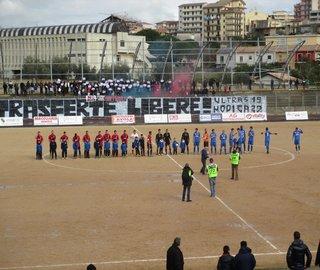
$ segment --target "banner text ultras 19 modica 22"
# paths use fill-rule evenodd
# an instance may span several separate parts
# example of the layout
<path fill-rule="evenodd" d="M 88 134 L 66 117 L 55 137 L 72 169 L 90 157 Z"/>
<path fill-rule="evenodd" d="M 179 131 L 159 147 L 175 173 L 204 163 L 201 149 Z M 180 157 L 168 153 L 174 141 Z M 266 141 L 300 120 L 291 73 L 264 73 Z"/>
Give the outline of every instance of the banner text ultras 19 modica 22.
<path fill-rule="evenodd" d="M 266 112 L 267 104 L 265 96 L 230 96 L 228 97 L 195 97 L 173 98 L 130 98 L 123 100 L 93 101 L 87 101 L 84 99 L 46 99 L 24 100 L 20 99 L 4 100 L 0 100 L 0 117 L 21 117 L 31 119 L 36 116 L 55 116 L 60 115 L 69 116 L 100 117 L 116 115 L 129 115 L 142 116 L 146 114 L 193 114 L 197 115 L 204 114 L 227 113 L 257 113 Z"/>

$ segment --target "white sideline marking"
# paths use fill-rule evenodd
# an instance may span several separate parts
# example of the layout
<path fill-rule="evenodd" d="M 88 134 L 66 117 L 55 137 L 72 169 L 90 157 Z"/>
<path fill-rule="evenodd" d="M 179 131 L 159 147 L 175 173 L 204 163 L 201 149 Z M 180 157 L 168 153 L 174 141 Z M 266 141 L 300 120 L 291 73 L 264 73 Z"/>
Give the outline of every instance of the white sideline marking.
<path fill-rule="evenodd" d="M 247 226 L 257 235 L 262 239 L 269 245 L 273 248 L 271 249 L 278 251 L 276 252 L 280 252 L 280 250 L 265 237 L 260 233 L 251 225 L 243 218 L 237 213 L 220 198 L 217 196 L 216 195 L 216 199 L 226 208 L 231 212 Z M 166 156 L 173 161 L 176 165 L 182 169 L 184 167 L 180 164 L 173 158 L 169 155 Z M 210 193 L 210 190 L 204 185 L 194 176 L 193 177 L 206 191 Z M 140 133 L 141 133 L 135 126 L 134 128 Z M 153 144 L 155 145 L 154 141 Z"/>
<path fill-rule="evenodd" d="M 28 269 L 47 268 L 54 268 L 76 266 L 86 266 L 91 263 L 95 265 L 126 264 L 142 263 L 159 262 L 163 262 L 167 260 L 164 258 L 156 258 L 154 259 L 135 259 L 131 260 L 115 261 L 94 262 L 78 263 L 55 264 L 47 265 L 39 265 L 27 266 L 5 267 L 0 267 L 0 270 Z M 208 255 L 210 256 L 189 257 L 183 258 L 186 260 L 192 260 L 213 259 L 218 258 L 222 255 Z M 271 252 L 269 253 L 254 253 L 254 256 L 277 256 L 284 255 L 287 253 L 285 252 Z M 316 253 L 316 251 L 311 251 L 311 253 Z"/>

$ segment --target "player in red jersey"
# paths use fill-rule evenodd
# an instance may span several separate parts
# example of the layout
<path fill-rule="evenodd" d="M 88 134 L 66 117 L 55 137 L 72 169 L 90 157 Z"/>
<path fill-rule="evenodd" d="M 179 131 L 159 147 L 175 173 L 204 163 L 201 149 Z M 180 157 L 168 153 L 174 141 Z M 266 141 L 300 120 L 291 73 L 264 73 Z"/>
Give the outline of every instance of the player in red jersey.
<path fill-rule="evenodd" d="M 90 158 L 90 140 L 91 142 L 90 136 L 87 130 L 84 136 L 83 135 L 84 151 L 84 158 Z"/>
<path fill-rule="evenodd" d="M 150 130 L 147 137 L 147 154 L 148 156 L 152 156 L 152 133 Z"/>
<path fill-rule="evenodd" d="M 64 131 L 62 136 L 60 138 L 61 146 L 62 154 L 62 158 L 66 159 L 67 157 L 68 140 L 68 137 L 65 131 Z"/>
<path fill-rule="evenodd" d="M 40 132 L 41 131 L 38 131 L 36 137 L 35 136 L 36 144 L 36 158 L 37 160 L 41 160 L 42 158 L 42 146 L 43 138 Z"/>
<path fill-rule="evenodd" d="M 122 152 L 125 152 L 121 154 L 124 156 L 128 155 L 127 154 L 127 150 L 128 140 L 129 137 L 127 133 L 126 134 L 126 130 L 124 130 L 122 135 L 121 136 L 121 140 L 122 144 L 126 145 L 125 146 L 121 146 L 121 149 L 125 149 L 126 150 Z"/>
<path fill-rule="evenodd" d="M 110 156 L 110 144 L 111 136 L 109 132 L 107 131 L 109 130 L 105 130 L 105 132 L 103 136 L 104 151 L 104 155 L 106 156 Z"/>
<path fill-rule="evenodd" d="M 80 136 L 76 133 L 75 132 L 73 139 L 72 138 L 73 143 L 74 157 L 75 158 L 77 158 L 78 154 L 79 154 L 80 159 L 81 157 L 80 142 Z"/>
<path fill-rule="evenodd" d="M 114 130 L 114 132 L 111 138 L 112 140 L 112 155 L 113 157 L 117 157 L 118 155 L 118 147 L 119 135 L 118 135 L 116 130 Z"/>
<path fill-rule="evenodd" d="M 97 142 L 98 151 L 97 152 L 98 156 L 96 154 L 96 157 L 100 157 L 102 156 L 102 152 L 103 140 L 103 134 L 102 136 L 101 132 L 100 130 L 95 138 L 95 142 Z"/>
<path fill-rule="evenodd" d="M 57 159 L 57 154 L 56 150 L 57 148 L 56 139 L 56 135 L 55 135 L 53 130 L 52 130 L 50 135 L 48 136 L 50 151 L 51 160 L 52 159 L 54 158 Z"/>

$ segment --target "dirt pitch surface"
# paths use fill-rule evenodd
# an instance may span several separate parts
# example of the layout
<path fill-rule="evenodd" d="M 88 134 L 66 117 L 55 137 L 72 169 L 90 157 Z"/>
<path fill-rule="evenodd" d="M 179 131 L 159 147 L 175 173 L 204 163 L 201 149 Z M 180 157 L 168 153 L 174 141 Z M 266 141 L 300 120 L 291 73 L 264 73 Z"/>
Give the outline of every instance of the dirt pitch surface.
<path fill-rule="evenodd" d="M 240 181 L 231 181 L 228 156 L 213 156 L 220 167 L 220 174 L 217 181 L 217 199 L 209 198 L 207 177 L 199 174 L 200 164 L 199 155 L 190 155 L 116 158 L 51 160 L 47 155 L 43 161 L 34 160 L 34 137 L 38 128 L 0 129 L 1 157 L 0 222 L 0 269 L 84 269 L 88 262 L 96 263 L 97 269 L 164 269 L 166 251 L 176 236 L 181 236 L 186 269 L 214 269 L 223 246 L 228 243 L 233 254 L 237 252 L 240 240 L 246 240 L 256 255 L 257 265 L 264 268 L 285 267 L 285 254 L 294 230 L 299 230 L 312 251 L 316 250 L 320 229 L 319 139 L 320 127 L 319 122 L 253 124 L 256 134 L 254 153 L 243 155 L 240 167 Z M 181 165 L 189 162 L 197 174 L 192 189 L 192 203 L 181 202 Z M 184 127 L 191 133 L 197 126 L 203 134 L 204 128 L 228 131 L 240 124 L 167 125 L 172 136 L 179 138 Z M 58 136 L 65 130 L 71 139 L 74 132 L 84 133 L 87 128 L 92 136 L 107 127 L 56 127 L 55 131 Z M 291 139 L 292 131 L 297 125 L 304 130 L 301 154 L 295 154 Z M 272 136 L 270 155 L 264 154 L 262 132 L 267 124 L 273 132 L 278 132 L 278 136 Z M 154 135 L 159 127 L 164 130 L 166 126 L 137 126 L 139 133 L 146 134 L 151 129 Z M 47 137 L 52 127 L 39 129 L 45 137 L 44 152 L 48 152 Z M 127 129 L 130 134 L 134 127 L 118 127 L 118 131 Z M 108 127 L 110 131 L 116 127 Z M 248 130 L 249 124 L 244 126 Z"/>

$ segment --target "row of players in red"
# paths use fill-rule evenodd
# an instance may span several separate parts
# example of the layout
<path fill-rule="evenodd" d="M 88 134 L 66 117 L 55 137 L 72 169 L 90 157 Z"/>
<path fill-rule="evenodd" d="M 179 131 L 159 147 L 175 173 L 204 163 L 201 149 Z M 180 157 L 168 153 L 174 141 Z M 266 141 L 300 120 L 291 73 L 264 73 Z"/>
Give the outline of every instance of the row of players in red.
<path fill-rule="evenodd" d="M 126 131 L 125 129 L 121 135 L 120 137 L 115 129 L 113 133 L 114 134 L 110 134 L 107 129 L 103 135 L 100 130 L 96 136 L 94 141 L 98 141 L 100 145 L 102 145 L 104 141 L 109 141 L 118 142 L 120 138 L 122 143 L 128 144 L 129 136 Z M 91 142 L 91 138 L 88 131 L 87 130 L 85 134 L 82 138 L 82 141 L 85 143 Z M 56 142 L 57 137 L 56 136 L 53 130 L 52 130 L 50 135 L 48 137 L 49 142 L 52 143 Z M 40 131 L 38 131 L 38 132 L 35 139 L 36 140 L 36 144 L 42 144 L 43 140 L 43 136 L 42 136 Z M 69 139 L 69 138 L 66 133 L 64 131 L 60 138 L 60 142 L 63 143 L 67 143 Z M 76 132 L 71 140 L 75 143 L 80 143 L 81 139 L 79 135 Z M 151 131 L 150 131 L 147 137 L 147 144 L 152 144 L 152 135 Z M 134 139 L 135 137 L 139 137 L 139 136 L 134 129 L 133 135 L 132 133 L 130 138 Z"/>

